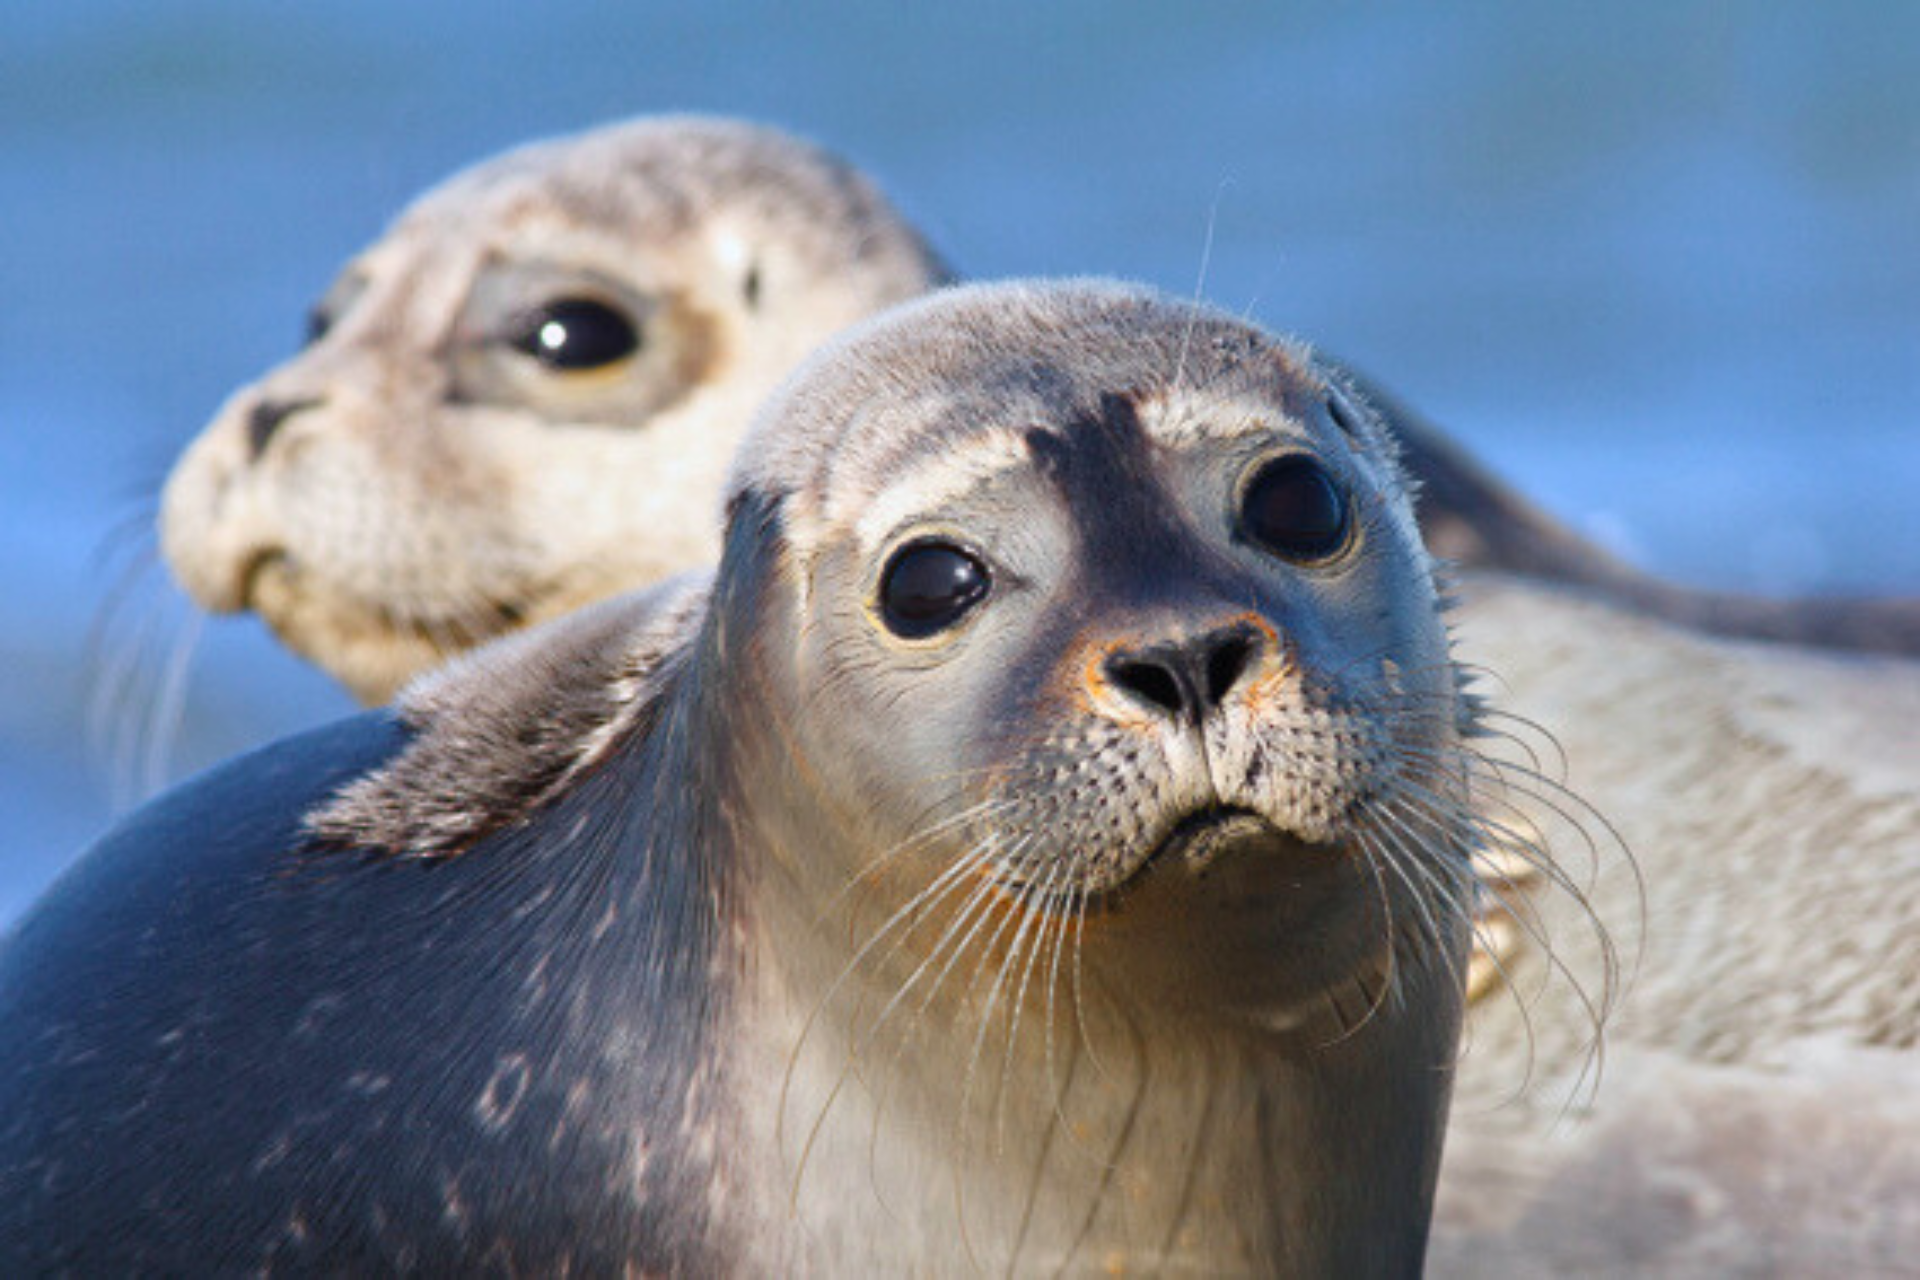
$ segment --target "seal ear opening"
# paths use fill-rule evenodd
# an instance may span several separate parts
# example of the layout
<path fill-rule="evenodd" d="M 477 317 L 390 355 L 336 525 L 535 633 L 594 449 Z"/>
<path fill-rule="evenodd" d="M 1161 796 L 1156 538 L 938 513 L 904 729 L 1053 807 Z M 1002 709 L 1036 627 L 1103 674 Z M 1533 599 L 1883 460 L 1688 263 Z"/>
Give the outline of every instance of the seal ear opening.
<path fill-rule="evenodd" d="M 804 601 L 809 588 L 809 576 L 798 567 L 791 575 L 781 575 L 776 565 L 788 556 L 785 513 L 785 495 L 774 495 L 750 486 L 736 490 L 728 497 L 720 563 L 714 577 L 715 614 L 730 617 L 757 617 L 762 609 L 758 601 L 741 598 L 754 590 L 753 583 L 768 584 L 790 577 L 794 588 Z"/>
<path fill-rule="evenodd" d="M 725 525 L 720 569 L 716 576 L 722 580 L 730 576 L 729 568 L 737 563 L 744 567 L 761 554 L 763 538 L 784 542 L 783 498 L 751 488 L 739 488 L 728 497 L 725 510 Z"/>

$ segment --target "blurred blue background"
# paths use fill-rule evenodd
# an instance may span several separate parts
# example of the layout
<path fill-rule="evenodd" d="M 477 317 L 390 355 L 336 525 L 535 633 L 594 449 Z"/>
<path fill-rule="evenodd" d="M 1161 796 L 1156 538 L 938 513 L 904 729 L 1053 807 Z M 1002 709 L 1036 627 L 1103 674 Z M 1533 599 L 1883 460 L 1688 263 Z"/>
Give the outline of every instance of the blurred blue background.
<path fill-rule="evenodd" d="M 1541 5 L 1027 3 L 944 8 L 902 5 L 345 3 L 265 6 L 248 0 L 81 1 L 11 8 L 0 22 L 0 823 L 0 922 L 11 917 L 110 817 L 114 795 L 352 708 L 252 623 L 216 619 L 198 633 L 153 558 L 151 499 L 172 458 L 231 389 L 296 348 L 305 312 L 342 261 L 426 185 L 507 145 L 647 111 L 698 109 L 749 115 L 812 135 L 870 168 L 966 274 L 1118 273 L 1191 294 L 1212 228 L 1206 296 L 1327 345 L 1397 388 L 1552 509 L 1646 565 L 1689 581 L 1764 591 L 1920 591 L 1920 105 L 1920 5 L 1707 6 L 1636 0 L 1583 10 Z M 167 745 L 167 667 L 186 657 L 180 734 Z M 89 746 L 86 705 L 102 689 L 109 705 Z"/>

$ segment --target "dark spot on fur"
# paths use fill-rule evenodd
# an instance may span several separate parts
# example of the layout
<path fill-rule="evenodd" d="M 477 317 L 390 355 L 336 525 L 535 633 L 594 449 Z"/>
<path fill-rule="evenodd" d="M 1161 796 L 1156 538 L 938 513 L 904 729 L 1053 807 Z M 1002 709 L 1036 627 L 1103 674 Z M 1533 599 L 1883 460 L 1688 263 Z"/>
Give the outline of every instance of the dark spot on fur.
<path fill-rule="evenodd" d="M 1065 470 L 1069 445 L 1061 434 L 1048 428 L 1035 426 L 1028 428 L 1024 434 L 1024 442 L 1036 464 L 1044 474 L 1057 477 Z"/>
<path fill-rule="evenodd" d="M 749 269 L 743 282 L 743 297 L 749 310 L 758 310 L 761 296 L 762 278 L 759 265 L 756 261 Z"/>

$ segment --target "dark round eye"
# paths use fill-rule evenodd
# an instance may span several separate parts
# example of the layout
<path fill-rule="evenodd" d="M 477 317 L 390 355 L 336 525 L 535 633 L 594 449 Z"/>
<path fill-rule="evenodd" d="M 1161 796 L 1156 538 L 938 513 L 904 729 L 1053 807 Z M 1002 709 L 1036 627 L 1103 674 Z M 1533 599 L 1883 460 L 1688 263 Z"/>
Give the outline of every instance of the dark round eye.
<path fill-rule="evenodd" d="M 1243 537 L 1273 554 L 1294 562 L 1312 562 L 1329 558 L 1346 544 L 1350 522 L 1349 507 L 1341 490 L 1320 462 L 1305 455 L 1293 455 L 1265 463 L 1246 486 L 1241 499 L 1240 523 Z"/>
<path fill-rule="evenodd" d="M 938 541 L 914 542 L 899 550 L 884 571 L 879 591 L 882 616 L 889 630 L 906 639 L 924 638 L 952 626 L 986 595 L 989 585 L 988 571 L 978 558 L 954 544 Z"/>
<path fill-rule="evenodd" d="M 520 316 L 508 336 L 509 345 L 555 370 L 576 371 L 603 367 L 632 355 L 640 346 L 640 336 L 633 322 L 619 310 L 592 298 L 572 297 L 553 300 Z"/>

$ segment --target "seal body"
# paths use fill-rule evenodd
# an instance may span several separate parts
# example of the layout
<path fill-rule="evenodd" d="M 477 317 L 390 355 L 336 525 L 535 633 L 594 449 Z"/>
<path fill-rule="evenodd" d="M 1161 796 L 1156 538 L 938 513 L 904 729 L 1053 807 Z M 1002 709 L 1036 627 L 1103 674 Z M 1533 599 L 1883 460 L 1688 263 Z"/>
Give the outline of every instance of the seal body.
<path fill-rule="evenodd" d="M 1525 926 L 1504 959 L 1503 985 L 1473 1007 L 1449 1134 L 1431 1265 L 1439 1275 L 1639 1274 L 1898 1274 L 1920 1249 L 1920 964 L 1909 941 L 1920 927 L 1920 663 L 1721 642 L 1574 593 L 1487 576 L 1457 616 L 1462 660 L 1500 673 L 1503 709 L 1553 729 L 1568 766 L 1564 781 L 1613 822 L 1613 831 L 1586 816 L 1599 858 L 1566 857 L 1568 880 L 1518 905 Z M 1611 926 L 1626 989 L 1598 1039 L 1593 1017 L 1610 966 L 1588 914 Z M 1570 848 L 1567 832 L 1548 827 L 1556 848 Z"/>
<path fill-rule="evenodd" d="M 1460 1009 L 1474 847 L 1472 724 L 1389 436 L 1297 347 L 1225 317 L 1109 284 L 960 289 L 890 315 L 824 349 L 768 407 L 734 474 L 719 572 L 599 608 L 458 665 L 410 692 L 396 716 L 372 715 L 248 757 L 137 814 L 58 885 L 0 952 L 0 1250 L 9 1269 L 360 1268 L 808 1273 L 1119 1269 L 1405 1275 L 1424 1251 Z"/>

